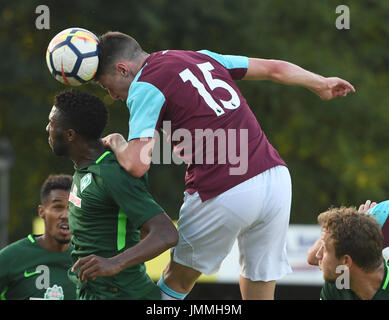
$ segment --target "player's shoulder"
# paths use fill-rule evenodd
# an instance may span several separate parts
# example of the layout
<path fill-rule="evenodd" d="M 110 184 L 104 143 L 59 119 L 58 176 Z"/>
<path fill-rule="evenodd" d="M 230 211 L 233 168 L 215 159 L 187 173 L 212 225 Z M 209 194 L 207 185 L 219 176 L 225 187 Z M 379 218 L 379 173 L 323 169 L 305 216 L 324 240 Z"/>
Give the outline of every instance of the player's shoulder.
<path fill-rule="evenodd" d="M 92 165 L 88 168 L 89 172 L 95 174 L 96 182 L 100 181 L 106 185 L 109 184 L 119 184 L 124 182 L 122 181 L 127 181 L 127 183 L 132 183 L 137 181 L 138 179 L 127 173 L 123 167 L 119 163 L 114 153 L 110 151 L 100 160 L 102 161 L 97 161 Z"/>
<path fill-rule="evenodd" d="M 344 288 L 338 288 L 336 284 L 337 283 L 329 282 L 325 282 L 322 288 L 321 295 L 321 299 L 324 300 L 356 300 L 357 298 L 350 289 Z"/>
<path fill-rule="evenodd" d="M 185 62 L 192 58 L 197 54 L 199 54 L 195 51 L 187 50 L 173 50 L 167 49 L 169 50 L 165 50 L 152 53 L 149 58 L 146 62 L 145 66 L 150 65 L 151 66 L 155 64 L 160 64 L 162 68 L 163 67 L 167 65 L 168 66 L 174 64 L 180 64 Z"/>
<path fill-rule="evenodd" d="M 335 287 L 333 283 L 325 282 L 323 285 L 321 292 L 320 298 L 323 300 L 337 300 L 338 296 L 337 288 Z"/>
<path fill-rule="evenodd" d="M 147 81 L 155 82 L 161 79 L 172 79 L 171 76 L 172 74 L 176 74 L 181 71 L 183 67 L 186 67 L 194 63 L 198 63 L 198 59 L 204 58 L 204 56 L 198 52 L 194 51 L 186 50 L 166 50 L 152 53 L 139 73 L 138 82 Z"/>
<path fill-rule="evenodd" d="M 119 164 L 115 155 L 112 151 L 106 151 L 93 163 L 88 166 L 87 171 L 92 174 L 103 178 L 110 175 L 118 173 L 120 168 L 120 164 Z"/>
<path fill-rule="evenodd" d="M 229 70 L 236 69 L 248 69 L 249 60 L 247 56 L 238 55 L 222 54 L 218 53 L 208 50 L 201 50 L 197 52 L 201 54 L 202 54 L 217 62 L 225 68 Z"/>
<path fill-rule="evenodd" d="M 28 249 L 32 246 L 35 241 L 34 236 L 32 235 L 28 235 L 28 236 L 11 243 L 2 249 L 0 251 L 0 256 L 3 257 L 7 257 L 20 254 L 21 252 Z"/>
<path fill-rule="evenodd" d="M 175 80 L 180 80 L 177 75 L 187 68 L 190 68 L 206 62 L 211 62 L 213 68 L 220 68 L 229 70 L 236 69 L 242 69 L 246 70 L 248 67 L 248 57 L 243 56 L 217 53 L 213 51 L 205 49 L 196 51 L 186 50 L 168 50 L 152 53 L 148 58 L 144 66 L 135 79 L 134 84 L 138 83 L 147 82 L 154 85 L 158 88 L 160 88 L 167 84 L 171 87 L 170 83 Z"/>
<path fill-rule="evenodd" d="M 163 50 L 165 51 L 154 52 L 147 58 L 145 63 L 141 70 L 139 71 L 131 85 L 129 91 L 131 97 L 138 96 L 144 96 L 146 92 L 150 93 L 151 92 L 158 93 L 162 97 L 169 94 L 173 89 L 173 93 L 176 89 L 176 80 L 181 84 L 182 80 L 178 75 L 185 69 L 202 62 L 208 61 L 210 57 L 195 51 L 183 50 Z"/>

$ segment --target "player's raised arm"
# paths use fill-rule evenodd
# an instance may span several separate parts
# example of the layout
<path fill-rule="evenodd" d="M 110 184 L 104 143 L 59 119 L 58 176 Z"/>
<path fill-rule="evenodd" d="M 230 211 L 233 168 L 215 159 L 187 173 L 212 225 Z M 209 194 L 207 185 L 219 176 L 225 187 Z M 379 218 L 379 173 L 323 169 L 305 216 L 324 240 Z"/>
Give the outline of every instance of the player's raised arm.
<path fill-rule="evenodd" d="M 247 72 L 243 79 L 248 80 L 269 80 L 287 85 L 293 85 L 305 87 L 318 95 L 322 100 L 329 100 L 338 97 L 344 97 L 350 92 L 355 92 L 354 87 L 348 82 L 342 79 L 335 77 L 324 77 L 306 70 L 292 63 L 280 60 L 271 60 L 255 58 L 249 58 L 249 64 Z"/>

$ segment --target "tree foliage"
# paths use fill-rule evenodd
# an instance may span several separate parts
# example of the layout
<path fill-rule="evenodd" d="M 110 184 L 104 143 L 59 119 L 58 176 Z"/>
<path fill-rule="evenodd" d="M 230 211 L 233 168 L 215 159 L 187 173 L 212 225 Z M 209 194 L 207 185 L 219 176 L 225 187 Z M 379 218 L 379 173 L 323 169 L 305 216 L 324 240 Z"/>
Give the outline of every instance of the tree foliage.
<path fill-rule="evenodd" d="M 118 30 L 134 36 L 147 52 L 169 49 L 201 50 L 208 49 L 221 53 L 287 60 L 313 72 L 327 76 L 339 76 L 351 82 L 358 92 L 345 98 L 324 102 L 304 88 L 290 87 L 268 82 L 239 82 L 239 86 L 269 139 L 289 165 L 293 184 L 292 223 L 315 223 L 317 214 L 333 205 L 358 205 L 368 199 L 379 201 L 386 200 L 389 187 L 388 171 L 389 151 L 387 147 L 389 115 L 386 96 L 389 85 L 387 40 L 389 35 L 389 1 L 343 1 L 350 9 L 351 29 L 339 30 L 335 27 L 337 1 L 231 0 L 182 0 L 173 2 L 166 0 L 118 1 L 89 0 L 77 1 L 46 1 L 50 10 L 50 30 L 38 30 L 35 25 L 36 17 L 35 8 L 42 3 L 34 0 L 15 0 L 0 4 L 0 136 L 8 138 L 15 152 L 15 160 L 11 173 L 10 242 L 22 237 L 31 230 L 31 220 L 37 213 L 40 185 L 50 173 L 73 173 L 73 164 L 67 159 L 55 157 L 48 146 L 45 129 L 55 93 L 67 88 L 52 78 L 46 66 L 45 52 L 50 39 L 60 31 L 71 26 L 79 26 L 100 34 L 109 30 Z M 185 167 L 173 165 L 153 165 L 150 174 L 151 191 L 172 218 L 177 218 L 182 199 Z M 99 86 L 88 84 L 80 88 L 101 97 L 110 109 L 110 122 L 104 133 L 119 132 L 126 136 L 128 132 L 128 112 L 123 103 L 113 101 Z"/>

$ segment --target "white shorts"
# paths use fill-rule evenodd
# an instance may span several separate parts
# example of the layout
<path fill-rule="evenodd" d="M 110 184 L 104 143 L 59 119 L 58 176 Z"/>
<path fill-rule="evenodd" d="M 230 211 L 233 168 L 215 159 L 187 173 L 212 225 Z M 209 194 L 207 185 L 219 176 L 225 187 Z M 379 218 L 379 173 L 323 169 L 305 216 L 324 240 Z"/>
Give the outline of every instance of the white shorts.
<path fill-rule="evenodd" d="M 238 242 L 242 276 L 253 281 L 266 281 L 277 280 L 292 271 L 287 258 L 286 249 L 287 232 L 289 224 L 291 201 L 291 181 L 288 169 L 284 166 L 278 166 L 262 173 L 232 188 L 212 199 L 202 202 L 197 192 L 193 194 L 184 193 L 184 202 L 181 208 L 178 223 L 179 240 L 177 246 L 172 249 L 174 253 L 173 260 L 178 263 L 196 270 L 207 275 L 212 274 L 218 271 L 222 262 L 231 250 L 236 238 Z"/>

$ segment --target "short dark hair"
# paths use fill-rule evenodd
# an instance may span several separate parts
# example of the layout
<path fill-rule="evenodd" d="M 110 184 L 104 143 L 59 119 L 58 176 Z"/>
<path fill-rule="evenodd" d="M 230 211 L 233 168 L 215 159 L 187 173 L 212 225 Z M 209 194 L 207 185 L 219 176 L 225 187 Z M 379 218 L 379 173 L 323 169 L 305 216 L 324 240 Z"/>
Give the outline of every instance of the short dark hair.
<path fill-rule="evenodd" d="M 54 106 L 59 109 L 61 116 L 61 120 L 63 120 L 64 129 L 73 129 L 87 141 L 95 140 L 100 138 L 107 123 L 108 119 L 108 111 L 101 99 L 86 92 L 75 89 L 61 92 L 55 96 Z"/>
<path fill-rule="evenodd" d="M 111 73 L 114 69 L 115 62 L 119 59 L 136 60 L 143 53 L 145 53 L 139 44 L 135 39 L 128 35 L 117 31 L 110 31 L 100 36 L 99 37 L 99 62 L 98 69 L 95 76 L 95 79 L 98 80 L 99 76 L 107 73 Z"/>
<path fill-rule="evenodd" d="M 361 213 L 354 207 L 342 207 L 338 208 L 331 208 L 327 211 L 322 213 L 318 216 L 318 221 L 324 231 L 328 233 L 331 239 L 334 241 L 335 255 L 338 259 L 344 255 L 348 254 L 359 267 L 366 271 L 374 271 L 382 262 L 383 236 L 381 228 L 376 219 L 369 214 Z"/>
<path fill-rule="evenodd" d="M 45 201 L 52 190 L 58 190 L 56 189 L 67 191 L 71 189 L 72 182 L 73 180 L 72 176 L 64 174 L 59 174 L 55 175 L 49 175 L 49 176 L 44 182 L 42 186 L 40 191 L 40 195 L 41 203 Z"/>

